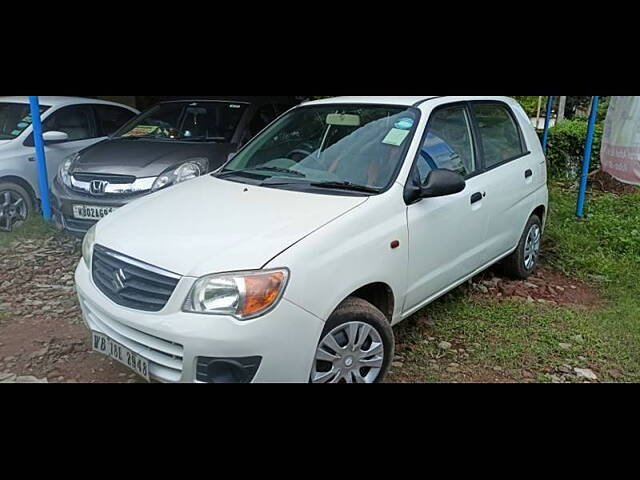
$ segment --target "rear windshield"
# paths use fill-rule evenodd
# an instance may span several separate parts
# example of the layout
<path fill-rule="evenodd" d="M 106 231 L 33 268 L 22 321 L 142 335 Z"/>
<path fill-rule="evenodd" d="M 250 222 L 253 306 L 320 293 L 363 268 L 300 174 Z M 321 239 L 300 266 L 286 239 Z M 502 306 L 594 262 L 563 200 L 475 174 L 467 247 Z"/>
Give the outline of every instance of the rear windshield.
<path fill-rule="evenodd" d="M 127 139 L 152 139 L 156 140 L 227 143 L 231 141 L 247 106 L 245 103 L 218 102 L 171 102 L 157 105 L 148 111 L 135 118 L 115 133 L 115 137 Z"/>
<path fill-rule="evenodd" d="M 17 103 L 0 103 L 0 140 L 7 140 L 15 138 L 31 125 L 32 121 L 29 104 Z M 51 107 L 40 104 L 40 115 Z"/>

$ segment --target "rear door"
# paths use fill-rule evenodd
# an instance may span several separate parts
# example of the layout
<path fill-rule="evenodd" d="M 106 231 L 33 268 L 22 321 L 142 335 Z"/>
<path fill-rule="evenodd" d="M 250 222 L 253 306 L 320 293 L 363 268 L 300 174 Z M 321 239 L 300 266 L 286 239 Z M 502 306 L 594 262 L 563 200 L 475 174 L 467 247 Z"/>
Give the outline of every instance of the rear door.
<path fill-rule="evenodd" d="M 516 116 L 510 106 L 500 101 L 478 101 L 470 103 L 478 135 L 478 143 L 482 154 L 487 195 L 484 201 L 488 211 L 487 247 L 493 259 L 503 255 L 514 248 L 518 242 L 525 224 L 534 207 L 533 194 L 540 184 L 538 163 L 528 147 Z"/>
<path fill-rule="evenodd" d="M 465 103 L 443 105 L 432 112 L 411 175 L 418 175 L 421 185 L 433 169 L 442 168 L 457 171 L 466 178 L 466 189 L 457 194 L 436 198 L 423 199 L 407 207 L 407 216 L 409 240 L 408 289 L 403 310 L 405 314 L 411 313 L 442 292 L 455 284 L 486 263 L 487 255 L 485 244 L 487 231 L 488 213 L 484 201 L 486 191 L 485 178 L 480 174 L 482 167 L 474 139 L 470 111 Z"/>

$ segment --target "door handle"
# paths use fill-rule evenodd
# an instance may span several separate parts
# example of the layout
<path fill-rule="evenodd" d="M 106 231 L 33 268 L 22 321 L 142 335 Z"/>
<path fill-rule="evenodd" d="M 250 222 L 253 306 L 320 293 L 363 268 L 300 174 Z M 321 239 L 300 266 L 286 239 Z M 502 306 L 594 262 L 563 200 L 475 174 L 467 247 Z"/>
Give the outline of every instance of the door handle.
<path fill-rule="evenodd" d="M 483 196 L 483 194 L 479 192 L 475 193 L 471 196 L 471 203 L 472 205 L 482 200 Z"/>
<path fill-rule="evenodd" d="M 532 170 L 529 169 L 525 171 L 525 175 L 524 173 L 526 179 L 532 177 L 533 175 L 533 174 Z"/>
<path fill-rule="evenodd" d="M 34 157 L 30 157 L 29 156 L 28 161 L 31 162 L 35 161 L 35 158 Z"/>

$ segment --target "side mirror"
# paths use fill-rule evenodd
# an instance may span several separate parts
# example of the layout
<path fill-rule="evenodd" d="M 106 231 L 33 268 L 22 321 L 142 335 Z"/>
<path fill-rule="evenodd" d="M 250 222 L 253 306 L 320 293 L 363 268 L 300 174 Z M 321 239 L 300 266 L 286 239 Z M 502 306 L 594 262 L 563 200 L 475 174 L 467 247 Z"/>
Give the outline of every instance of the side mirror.
<path fill-rule="evenodd" d="M 463 177 L 458 173 L 451 170 L 443 169 L 438 169 L 431 171 L 426 180 L 420 189 L 419 196 L 421 198 L 427 198 L 440 197 L 455 194 L 464 190 L 466 186 L 466 183 Z"/>
<path fill-rule="evenodd" d="M 56 131 L 48 131 L 43 133 L 42 137 L 45 144 L 60 143 L 68 140 L 68 134 L 64 132 Z"/>

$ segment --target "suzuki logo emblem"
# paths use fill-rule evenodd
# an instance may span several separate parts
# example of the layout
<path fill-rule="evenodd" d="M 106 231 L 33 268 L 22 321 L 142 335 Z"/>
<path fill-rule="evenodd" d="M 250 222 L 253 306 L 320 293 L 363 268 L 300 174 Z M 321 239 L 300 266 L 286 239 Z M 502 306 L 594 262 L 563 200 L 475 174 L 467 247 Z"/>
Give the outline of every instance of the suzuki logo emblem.
<path fill-rule="evenodd" d="M 105 193 L 106 188 L 109 184 L 109 182 L 100 180 L 94 180 L 90 182 L 90 191 L 92 194 L 101 195 Z"/>
<path fill-rule="evenodd" d="M 115 288 L 118 293 L 127 287 L 125 283 L 127 279 L 125 273 L 123 269 L 119 269 L 113 272 L 112 284 Z"/>

